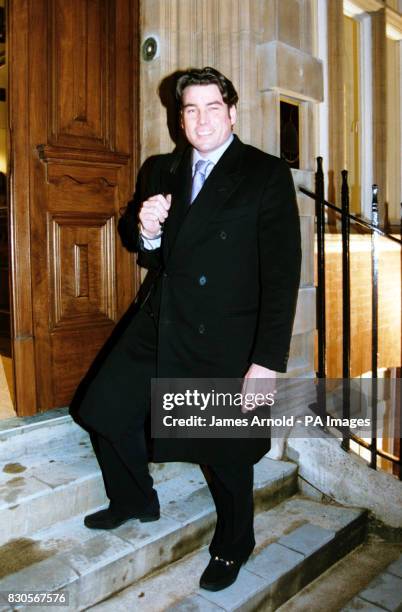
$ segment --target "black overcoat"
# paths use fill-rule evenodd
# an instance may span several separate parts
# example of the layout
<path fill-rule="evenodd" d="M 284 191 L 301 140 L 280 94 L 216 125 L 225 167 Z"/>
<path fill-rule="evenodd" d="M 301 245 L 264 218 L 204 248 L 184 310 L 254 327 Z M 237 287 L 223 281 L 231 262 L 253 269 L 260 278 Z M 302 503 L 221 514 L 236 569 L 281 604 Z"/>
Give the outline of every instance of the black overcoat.
<path fill-rule="evenodd" d="M 143 170 L 134 198 L 119 223 L 119 231 L 124 245 L 130 250 L 139 252 L 139 263 L 150 270 L 140 291 L 139 306 L 151 310 L 158 325 L 156 353 L 158 377 L 198 378 L 209 377 L 242 377 L 252 362 L 280 372 L 286 371 L 300 276 L 301 253 L 299 219 L 294 187 L 290 170 L 284 161 L 243 143 L 236 137 L 213 169 L 193 204 L 189 206 L 191 187 L 191 149 L 178 153 L 156 156 Z M 256 462 L 269 450 L 269 440 L 160 440 L 154 442 L 154 461 L 183 460 L 214 464 L 237 461 Z M 172 194 L 172 205 L 164 226 L 161 249 L 145 252 L 139 248 L 138 228 L 138 208 L 144 199 L 157 193 Z"/>

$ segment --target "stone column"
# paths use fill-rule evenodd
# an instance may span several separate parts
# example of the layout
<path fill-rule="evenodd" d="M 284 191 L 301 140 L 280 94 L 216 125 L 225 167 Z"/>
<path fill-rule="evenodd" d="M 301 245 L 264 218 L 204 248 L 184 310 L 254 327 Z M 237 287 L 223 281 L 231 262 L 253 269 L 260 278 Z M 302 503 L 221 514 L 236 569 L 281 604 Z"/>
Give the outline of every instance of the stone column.
<path fill-rule="evenodd" d="M 314 160 L 316 153 L 314 149 L 314 109 L 323 98 L 323 74 L 321 62 L 313 56 L 313 36 L 314 38 L 312 7 L 310 0 L 266 0 L 263 4 L 263 28 L 261 34 L 261 41 L 258 46 L 258 88 L 262 113 L 261 147 L 272 154 L 280 155 L 280 100 L 282 95 L 299 104 L 300 142 L 300 169 L 292 171 L 296 186 L 301 184 L 314 190 Z M 314 279 L 314 256 L 313 252 L 314 238 L 314 202 L 298 193 L 303 249 L 303 262 L 301 284 L 289 365 L 289 369 L 295 376 L 314 371 L 315 296 Z"/>
<path fill-rule="evenodd" d="M 380 204 L 384 202 L 386 197 L 387 173 L 386 155 L 387 145 L 387 105 L 386 68 L 387 64 L 386 49 L 386 20 L 385 9 L 381 9 L 371 15 L 372 27 L 372 69 L 373 131 L 373 182 L 379 185 L 380 190 L 379 197 Z M 380 213 L 380 222 L 384 221 L 384 211 L 381 206 Z"/>
<path fill-rule="evenodd" d="M 401 79 L 402 59 L 402 41 L 396 41 L 388 39 L 386 42 L 387 46 L 387 182 L 386 199 L 389 207 L 388 211 L 389 219 L 392 224 L 397 225 L 400 221 L 401 210 L 399 205 L 402 201 L 402 178 L 401 157 L 400 153 L 402 148 L 402 115 L 401 111 L 402 93 Z"/>
<path fill-rule="evenodd" d="M 328 190 L 328 197 L 329 201 L 340 204 L 341 182 L 341 172 L 345 167 L 345 142 L 344 97 L 344 54 L 343 50 L 344 38 L 344 27 L 343 0 L 330 0 L 327 4 L 328 28 L 328 74 L 329 138 L 329 158 L 327 162 Z"/>

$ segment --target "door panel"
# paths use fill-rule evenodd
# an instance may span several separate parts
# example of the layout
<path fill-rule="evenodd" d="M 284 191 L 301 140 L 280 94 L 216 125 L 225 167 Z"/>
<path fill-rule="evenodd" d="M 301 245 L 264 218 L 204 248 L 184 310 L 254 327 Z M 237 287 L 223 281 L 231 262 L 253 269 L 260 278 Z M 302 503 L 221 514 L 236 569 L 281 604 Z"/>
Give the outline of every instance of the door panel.
<path fill-rule="evenodd" d="M 20 42 L 20 51 L 25 54 L 29 66 L 28 81 L 18 83 L 26 89 L 24 112 L 29 121 L 29 174 L 25 186 L 29 198 L 24 204 L 25 221 L 29 220 L 29 236 L 16 233 L 15 250 L 29 247 L 29 264 L 32 283 L 32 302 L 23 306 L 31 309 L 30 337 L 33 354 L 25 350 L 25 362 L 30 359 L 28 384 L 33 384 L 36 390 L 34 402 L 17 389 L 17 409 L 20 415 L 68 404 L 76 386 L 117 321 L 128 306 L 136 290 L 138 273 L 129 254 L 122 248 L 116 236 L 116 223 L 120 209 L 130 199 L 137 161 L 137 52 L 138 4 L 130 0 L 18 0 L 11 4 L 15 25 L 19 14 L 26 27 L 24 47 Z M 14 295 L 17 300 L 24 279 L 16 257 L 14 263 Z M 13 154 L 17 163 L 21 143 L 28 137 L 18 126 L 13 135 L 17 146 Z M 16 323 L 15 339 L 16 355 L 24 344 Z M 18 217 L 17 202 L 22 202 L 19 192 L 15 192 L 14 216 Z M 23 364 L 22 356 L 16 363 L 16 375 Z M 14 37 L 14 49 L 19 44 Z"/>
<path fill-rule="evenodd" d="M 52 0 L 48 5 L 48 28 L 51 51 L 49 58 L 51 85 L 49 96 L 51 123 L 51 140 L 53 144 L 77 147 L 101 148 L 110 149 L 114 124 L 113 119 L 110 115 L 115 88 L 109 67 L 114 65 L 115 54 L 114 35 L 115 37 L 114 18 L 115 2 L 105 2 L 101 0 Z"/>
<path fill-rule="evenodd" d="M 95 213 L 86 214 L 59 213 L 54 215 L 49 215 L 49 258 L 51 262 L 51 290 L 50 331 L 54 332 L 59 329 L 67 329 L 78 326 L 90 326 L 95 323 L 109 325 L 115 319 L 116 313 L 115 303 L 114 244 L 114 217 Z"/>

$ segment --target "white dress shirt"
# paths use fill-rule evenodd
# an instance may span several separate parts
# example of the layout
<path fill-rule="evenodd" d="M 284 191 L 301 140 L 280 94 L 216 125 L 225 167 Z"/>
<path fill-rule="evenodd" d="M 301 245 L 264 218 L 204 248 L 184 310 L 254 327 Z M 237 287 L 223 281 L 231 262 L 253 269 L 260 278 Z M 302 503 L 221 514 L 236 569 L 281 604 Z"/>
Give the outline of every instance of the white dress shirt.
<path fill-rule="evenodd" d="M 193 148 L 192 155 L 192 177 L 194 177 L 195 171 L 195 166 L 198 160 L 202 159 L 212 162 L 207 168 L 206 180 L 218 161 L 223 154 L 233 141 L 234 137 L 232 133 L 227 140 L 219 147 L 213 151 L 209 152 L 207 155 L 203 155 L 197 150 Z M 145 237 L 141 232 L 140 234 L 145 250 L 154 250 L 160 247 L 161 243 L 161 234 L 158 236 L 152 239 Z"/>

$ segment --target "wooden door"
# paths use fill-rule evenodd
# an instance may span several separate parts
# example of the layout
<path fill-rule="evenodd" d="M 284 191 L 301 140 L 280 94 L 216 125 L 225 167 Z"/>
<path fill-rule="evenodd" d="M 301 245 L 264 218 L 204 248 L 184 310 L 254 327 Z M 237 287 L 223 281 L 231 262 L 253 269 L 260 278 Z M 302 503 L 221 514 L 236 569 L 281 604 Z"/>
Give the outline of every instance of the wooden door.
<path fill-rule="evenodd" d="M 12 256 L 12 305 L 17 411 L 22 415 L 68 404 L 77 384 L 135 294 L 138 275 L 131 258 L 122 248 L 115 234 L 119 210 L 131 196 L 137 166 L 138 4 L 136 0 L 13 0 L 9 5 L 10 55 L 10 141 Z"/>

